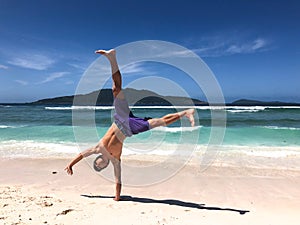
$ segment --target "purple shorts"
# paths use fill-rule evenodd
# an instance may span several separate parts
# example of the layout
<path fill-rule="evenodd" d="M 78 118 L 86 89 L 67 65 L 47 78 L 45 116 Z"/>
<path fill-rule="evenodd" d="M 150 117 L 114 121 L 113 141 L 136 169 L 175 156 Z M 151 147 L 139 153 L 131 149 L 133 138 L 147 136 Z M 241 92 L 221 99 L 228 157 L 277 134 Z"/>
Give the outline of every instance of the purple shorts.
<path fill-rule="evenodd" d="M 128 103 L 126 99 L 115 98 L 114 103 L 115 108 L 114 121 L 117 126 L 126 137 L 130 137 L 131 136 L 139 133 L 144 132 L 150 129 L 149 123 L 145 117 L 145 119 L 137 117 L 134 116 L 130 110 L 128 106 Z"/>

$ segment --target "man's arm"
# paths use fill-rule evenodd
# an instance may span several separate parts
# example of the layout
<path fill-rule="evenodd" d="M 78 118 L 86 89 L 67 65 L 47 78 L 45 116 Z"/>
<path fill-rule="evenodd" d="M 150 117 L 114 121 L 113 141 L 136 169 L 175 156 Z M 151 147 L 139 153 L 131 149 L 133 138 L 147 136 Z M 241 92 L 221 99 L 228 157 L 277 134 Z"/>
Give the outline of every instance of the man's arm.
<path fill-rule="evenodd" d="M 90 148 L 77 155 L 68 165 L 65 169 L 69 175 L 72 175 L 73 173 L 73 169 L 71 168 L 81 160 L 86 157 L 90 156 L 92 154 L 96 154 L 100 153 L 100 147 L 98 144 L 97 146 Z"/>
<path fill-rule="evenodd" d="M 72 175 L 73 173 L 72 167 L 81 160 L 83 159 L 83 155 L 81 153 L 75 157 L 68 165 L 65 169 L 69 175 Z"/>
<path fill-rule="evenodd" d="M 121 200 L 120 199 L 121 189 L 122 186 L 121 181 L 121 165 L 120 160 L 116 159 L 115 159 L 111 161 L 113 162 L 112 163 L 114 167 L 114 171 L 116 184 L 116 192 L 114 200 L 117 201 Z"/>

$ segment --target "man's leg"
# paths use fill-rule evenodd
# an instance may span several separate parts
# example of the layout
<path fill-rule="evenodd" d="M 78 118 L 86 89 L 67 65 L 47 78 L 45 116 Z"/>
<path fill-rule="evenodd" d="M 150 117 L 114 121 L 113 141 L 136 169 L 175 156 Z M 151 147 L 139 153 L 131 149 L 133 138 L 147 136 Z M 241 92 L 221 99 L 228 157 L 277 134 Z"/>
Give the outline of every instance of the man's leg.
<path fill-rule="evenodd" d="M 94 52 L 100 54 L 101 54 L 107 57 L 107 58 L 110 62 L 111 66 L 112 76 L 113 81 L 113 85 L 112 89 L 114 97 L 123 98 L 125 97 L 121 91 L 122 89 L 122 77 L 120 72 L 119 69 L 116 57 L 116 51 L 113 49 L 110 50 L 98 50 Z"/>
<path fill-rule="evenodd" d="M 194 109 L 190 109 L 171 114 L 168 114 L 161 118 L 159 118 L 149 119 L 148 121 L 151 128 L 151 129 L 157 127 L 162 126 L 166 126 L 170 124 L 175 122 L 181 118 L 181 117 L 186 116 L 189 120 L 191 124 L 191 126 L 193 126 L 195 125 L 194 118 Z"/>

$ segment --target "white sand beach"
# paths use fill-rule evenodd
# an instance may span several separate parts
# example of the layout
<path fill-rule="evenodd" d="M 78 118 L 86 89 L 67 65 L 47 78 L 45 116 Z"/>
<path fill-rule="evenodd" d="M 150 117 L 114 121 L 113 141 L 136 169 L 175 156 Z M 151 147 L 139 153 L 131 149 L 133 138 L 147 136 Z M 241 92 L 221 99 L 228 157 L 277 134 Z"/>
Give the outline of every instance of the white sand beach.
<path fill-rule="evenodd" d="M 204 171 L 200 171 L 194 163 L 188 164 L 176 175 L 164 182 L 144 187 L 133 187 L 123 186 L 122 195 L 122 201 L 117 202 L 113 201 L 114 189 L 114 184 L 98 175 L 84 162 L 75 166 L 73 176 L 69 176 L 63 171 L 70 159 L 15 159 L 1 158 L 0 163 L 0 224 L 6 225 L 11 224 L 129 224 L 137 225 L 142 224 L 189 224 L 235 224 L 239 225 L 248 224 L 269 224 L 273 225 L 286 224 L 293 225 L 299 224 L 300 218 L 299 212 L 300 204 L 300 171 L 284 169 L 261 169 L 219 166 L 210 167 Z M 131 160 L 124 157 L 124 161 Z M 140 162 L 142 164 L 143 157 Z"/>

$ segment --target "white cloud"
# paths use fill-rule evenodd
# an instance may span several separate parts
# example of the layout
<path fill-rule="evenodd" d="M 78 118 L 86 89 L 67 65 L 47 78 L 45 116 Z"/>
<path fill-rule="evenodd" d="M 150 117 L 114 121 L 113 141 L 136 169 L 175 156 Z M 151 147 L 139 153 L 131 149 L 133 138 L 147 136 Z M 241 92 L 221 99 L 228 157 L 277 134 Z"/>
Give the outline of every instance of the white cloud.
<path fill-rule="evenodd" d="M 47 78 L 40 82 L 38 83 L 41 84 L 53 81 L 54 80 L 64 76 L 70 73 L 68 72 L 57 72 L 50 74 Z"/>
<path fill-rule="evenodd" d="M 119 69 L 123 72 L 122 73 L 126 74 L 125 73 L 127 74 L 136 73 L 142 73 L 146 70 L 145 69 L 142 64 L 143 63 L 135 63 L 127 65 L 122 68 Z"/>
<path fill-rule="evenodd" d="M 201 57 L 214 57 L 227 56 L 237 54 L 249 54 L 263 51 L 268 50 L 269 42 L 262 38 L 258 38 L 253 40 L 247 41 L 243 40 L 243 38 L 229 38 L 218 36 L 208 38 L 204 38 L 195 45 L 202 46 L 197 48 L 193 48 L 189 50 L 181 49 L 183 50 L 177 50 L 167 49 L 163 50 L 161 54 L 157 55 L 157 57 L 166 58 L 172 57 L 181 58 L 185 58 L 194 57 L 194 53 L 198 54 Z"/>
<path fill-rule="evenodd" d="M 252 49 L 253 47 L 253 50 L 259 49 L 264 47 L 268 44 L 267 43 L 265 40 L 258 38 L 260 39 L 256 39 L 253 44 Z"/>
<path fill-rule="evenodd" d="M 51 66 L 55 61 L 47 56 L 39 54 L 28 54 L 24 55 L 21 55 L 10 60 L 8 63 L 13 65 L 25 68 L 37 70 L 45 70 Z"/>
<path fill-rule="evenodd" d="M 0 69 L 8 69 L 8 67 L 4 65 L 0 64 Z"/>
<path fill-rule="evenodd" d="M 259 52 L 268 51 L 272 49 L 271 42 L 267 39 L 263 37 L 253 38 L 252 35 L 246 32 L 239 32 L 234 31 L 230 32 L 224 32 L 208 36 L 204 36 L 199 39 L 189 39 L 185 41 L 187 46 L 192 46 L 194 47 L 189 49 L 196 53 L 201 57 L 215 57 L 228 56 L 238 54 L 251 54 Z M 178 56 L 181 54 L 184 56 L 183 52 L 177 53 L 172 54 Z"/>
<path fill-rule="evenodd" d="M 261 39 L 257 39 L 255 40 L 247 43 L 239 44 L 233 44 L 227 48 L 226 52 L 227 52 L 230 54 L 245 54 L 254 53 L 259 51 L 267 45 L 267 43 L 265 40 Z"/>
<path fill-rule="evenodd" d="M 20 84 L 25 86 L 26 85 L 29 83 L 27 81 L 19 80 L 15 80 L 16 82 Z"/>
<path fill-rule="evenodd" d="M 74 83 L 74 81 L 70 80 L 69 80 L 64 83 L 67 85 L 75 84 Z"/>
<path fill-rule="evenodd" d="M 173 50 L 169 51 L 170 50 L 166 51 L 156 56 L 162 58 L 177 57 L 182 57 L 184 58 L 193 56 L 191 55 L 191 51 L 189 50 L 179 50 L 175 51 Z"/>
<path fill-rule="evenodd" d="M 88 66 L 84 66 L 79 64 L 72 63 L 68 63 L 68 65 L 74 67 L 76 69 L 78 69 L 83 72 L 83 71 L 87 70 Z"/>

